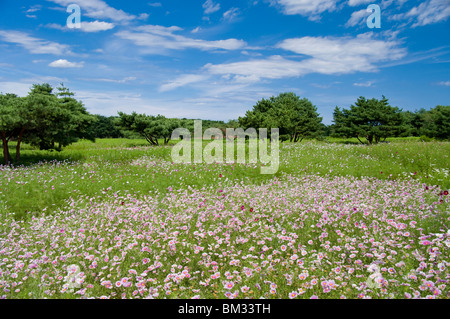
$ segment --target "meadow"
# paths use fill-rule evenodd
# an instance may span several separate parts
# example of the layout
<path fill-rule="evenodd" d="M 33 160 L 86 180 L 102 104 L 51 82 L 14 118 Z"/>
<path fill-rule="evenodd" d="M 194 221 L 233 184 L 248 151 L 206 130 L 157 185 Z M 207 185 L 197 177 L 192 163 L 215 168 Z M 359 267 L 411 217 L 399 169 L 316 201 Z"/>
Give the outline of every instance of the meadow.
<path fill-rule="evenodd" d="M 424 142 L 414 138 L 395 139 L 374 146 L 360 145 L 351 140 L 306 141 L 296 144 L 282 142 L 280 152 L 280 170 L 274 175 L 260 175 L 260 164 L 174 164 L 171 159 L 171 146 L 150 147 L 145 140 L 105 139 L 95 142 L 81 141 L 66 148 L 61 152 L 39 151 L 25 144 L 22 150 L 23 166 L 0 168 L 0 298 L 198 298 L 203 299 L 288 298 L 431 298 L 446 299 L 450 298 L 449 279 L 450 215 L 448 190 L 450 186 L 450 142 Z"/>

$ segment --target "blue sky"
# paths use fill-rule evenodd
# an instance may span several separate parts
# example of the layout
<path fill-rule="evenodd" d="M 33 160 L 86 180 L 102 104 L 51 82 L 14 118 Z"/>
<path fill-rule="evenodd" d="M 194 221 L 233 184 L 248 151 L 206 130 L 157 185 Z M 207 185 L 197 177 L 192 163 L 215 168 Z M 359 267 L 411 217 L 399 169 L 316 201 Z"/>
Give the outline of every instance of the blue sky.
<path fill-rule="evenodd" d="M 312 101 L 327 124 L 332 124 L 332 113 L 335 106 L 347 108 L 360 96 L 380 98 L 384 94 L 394 106 L 409 110 L 450 104 L 450 0 L 413 1 L 409 0 L 239 0 L 168 0 L 132 1 L 110 0 L 62 0 L 28 1 L 0 0 L 0 92 L 26 95 L 33 83 L 49 83 L 55 86 L 62 82 L 73 91 L 91 113 L 116 116 L 118 111 L 191 118 L 222 120 L 238 119 L 260 99 L 291 91 Z M 370 3 L 381 7 L 381 28 L 370 29 L 366 22 Z M 81 28 L 68 28 L 67 20 L 71 13 L 66 10 L 70 4 L 78 4 L 81 10 Z"/>

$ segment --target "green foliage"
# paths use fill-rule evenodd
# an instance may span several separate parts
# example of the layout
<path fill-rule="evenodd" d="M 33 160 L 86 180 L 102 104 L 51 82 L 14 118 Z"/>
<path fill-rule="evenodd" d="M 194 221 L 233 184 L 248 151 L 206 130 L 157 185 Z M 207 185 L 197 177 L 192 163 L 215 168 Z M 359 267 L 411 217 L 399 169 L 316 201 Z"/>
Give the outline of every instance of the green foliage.
<path fill-rule="evenodd" d="M 29 120 L 30 125 L 28 126 L 25 140 L 32 145 L 38 146 L 42 150 L 55 149 L 58 143 L 57 149 L 60 150 L 64 147 L 73 143 L 82 138 L 93 140 L 93 137 L 87 134 L 87 128 L 95 122 L 95 118 L 87 112 L 82 103 L 71 96 L 75 95 L 62 85 L 58 88 L 58 93 L 54 94 L 52 87 L 47 84 L 36 85 L 36 83 L 27 97 L 27 111 L 25 115 Z"/>
<path fill-rule="evenodd" d="M 247 111 L 245 117 L 239 118 L 239 123 L 245 128 L 266 128 L 269 130 L 273 128 L 280 128 L 280 135 L 289 135 L 290 142 L 297 142 L 307 138 L 318 137 L 322 132 L 322 119 L 317 112 L 317 108 L 306 98 L 301 99 L 292 92 L 278 94 L 278 97 L 272 97 L 268 99 L 263 99 L 256 104 L 251 111 Z"/>
<path fill-rule="evenodd" d="M 390 106 L 387 99 L 383 96 L 381 100 L 373 98 L 368 100 L 364 97 L 360 97 L 355 104 L 348 109 L 340 110 L 337 106 L 333 114 L 334 118 L 333 135 L 337 137 L 355 137 L 363 144 L 360 138 L 364 138 L 370 144 L 377 144 L 383 139 L 390 137 L 396 137 L 400 136 L 408 130 L 404 116 L 401 110 L 396 107 Z"/>
<path fill-rule="evenodd" d="M 108 117 L 100 115 L 94 115 L 96 119 L 95 123 L 89 126 L 86 130 L 88 135 L 94 138 L 102 138 L 100 139 L 109 138 L 123 138 L 124 134 L 116 127 L 115 123 L 119 117 L 112 116 Z"/>
<path fill-rule="evenodd" d="M 420 117 L 422 124 L 420 131 L 421 135 L 424 135 L 431 138 L 442 139 L 450 139 L 450 106 L 437 106 L 429 111 L 421 113 Z"/>
<path fill-rule="evenodd" d="M 137 114 L 135 111 L 131 114 L 126 114 L 122 112 L 119 112 L 119 117 L 117 121 L 117 124 L 120 129 L 131 131 L 137 133 L 144 138 L 152 145 L 159 145 L 158 139 L 163 139 L 166 146 L 171 139 L 172 133 L 175 129 L 181 127 L 183 121 L 178 119 L 168 119 L 161 115 L 153 116 L 142 114 Z"/>
<path fill-rule="evenodd" d="M 3 149 L 4 163 L 7 165 L 11 164 L 12 159 L 9 150 L 9 146 L 8 144 L 11 139 L 12 138 L 20 134 L 22 128 L 25 124 L 25 121 L 22 116 L 23 110 L 23 99 L 19 97 L 14 94 L 0 94 L 0 131 L 2 142 Z"/>
<path fill-rule="evenodd" d="M 7 165 L 11 164 L 12 160 L 9 152 L 9 148 L 8 144 L 10 140 L 16 140 L 16 162 L 20 162 L 20 148 L 22 142 L 26 142 L 34 146 L 38 146 L 41 150 L 54 149 L 57 142 L 59 151 L 62 147 L 75 142 L 81 138 L 94 140 L 87 133 L 87 127 L 91 125 L 95 120 L 86 110 L 82 104 L 71 96 L 75 95 L 62 85 L 58 89 L 59 93 L 53 94 L 53 88 L 47 83 L 44 84 L 34 84 L 30 92 L 26 97 L 22 98 L 12 94 L 0 95 L 0 131 L 2 138 L 4 160 Z"/>

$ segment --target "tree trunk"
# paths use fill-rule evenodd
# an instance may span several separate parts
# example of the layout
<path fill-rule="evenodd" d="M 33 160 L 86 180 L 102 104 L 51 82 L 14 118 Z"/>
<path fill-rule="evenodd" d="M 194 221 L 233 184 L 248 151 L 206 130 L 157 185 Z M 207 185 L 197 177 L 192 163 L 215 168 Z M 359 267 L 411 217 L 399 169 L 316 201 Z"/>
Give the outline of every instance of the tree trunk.
<path fill-rule="evenodd" d="M 360 140 L 359 136 L 356 136 L 356 137 L 360 143 L 364 145 L 364 143 Z"/>
<path fill-rule="evenodd" d="M 21 158 L 20 150 L 21 144 L 23 137 L 24 131 L 25 133 L 25 128 L 23 127 L 20 132 L 19 135 L 17 142 L 16 149 L 16 161 L 17 163 L 20 162 L 20 156 Z"/>
<path fill-rule="evenodd" d="M 169 137 L 167 138 L 165 138 L 164 143 L 166 145 L 170 144 L 169 143 L 171 138 Z"/>
<path fill-rule="evenodd" d="M 3 153 L 5 161 L 5 165 L 10 165 L 11 163 L 11 157 L 9 151 L 8 142 L 8 138 L 7 140 L 6 135 L 4 131 L 2 131 L 2 135 L 3 149 Z"/>

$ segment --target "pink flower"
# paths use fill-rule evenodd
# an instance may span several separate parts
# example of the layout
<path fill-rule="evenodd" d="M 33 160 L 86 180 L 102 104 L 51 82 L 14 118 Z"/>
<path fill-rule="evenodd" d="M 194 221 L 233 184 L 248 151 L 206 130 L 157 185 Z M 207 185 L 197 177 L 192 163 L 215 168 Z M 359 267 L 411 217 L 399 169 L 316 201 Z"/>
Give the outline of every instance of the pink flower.
<path fill-rule="evenodd" d="M 224 284 L 224 288 L 227 289 L 232 289 L 234 287 L 234 283 L 232 282 L 227 282 Z"/>

